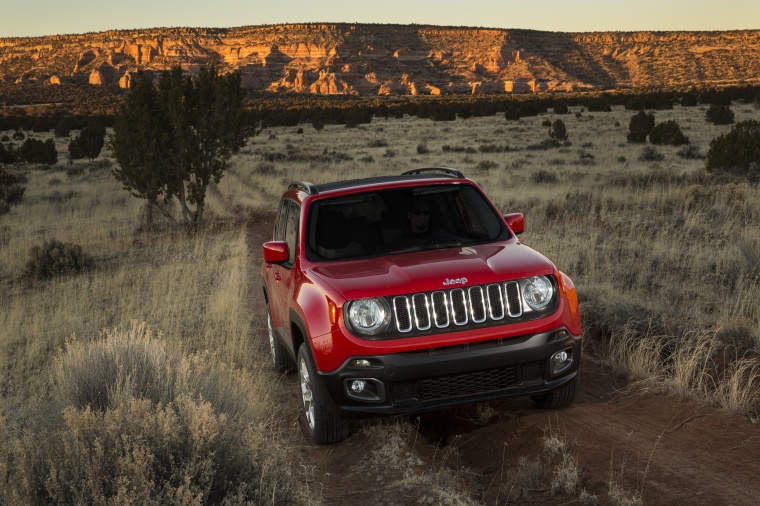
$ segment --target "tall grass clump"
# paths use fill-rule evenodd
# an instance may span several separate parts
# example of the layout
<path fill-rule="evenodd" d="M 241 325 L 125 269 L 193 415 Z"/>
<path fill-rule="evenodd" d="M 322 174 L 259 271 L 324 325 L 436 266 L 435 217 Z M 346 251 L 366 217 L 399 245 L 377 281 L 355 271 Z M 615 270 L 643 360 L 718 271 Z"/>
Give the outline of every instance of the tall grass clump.
<path fill-rule="evenodd" d="M 208 354 L 185 355 L 177 348 L 172 348 L 146 325 L 133 322 L 129 329 L 108 331 L 90 343 L 71 342 L 56 358 L 51 379 L 51 403 L 31 425 L 4 431 L 0 452 L 0 462 L 6 471 L 0 478 L 4 504 L 221 504 L 275 503 L 296 504 L 304 502 L 293 481 L 283 448 L 272 426 L 274 421 L 266 387 L 248 372 L 232 370 Z"/>
<path fill-rule="evenodd" d="M 627 324 L 613 330 L 603 342 L 599 355 L 616 368 L 623 371 L 638 385 L 652 391 L 695 398 L 707 403 L 716 405 L 730 412 L 749 416 L 755 418 L 760 414 L 760 391 L 757 384 L 760 364 L 749 355 L 740 355 L 736 348 L 722 344 L 712 332 L 694 332 L 679 336 L 663 334 L 650 323 L 631 320 Z"/>

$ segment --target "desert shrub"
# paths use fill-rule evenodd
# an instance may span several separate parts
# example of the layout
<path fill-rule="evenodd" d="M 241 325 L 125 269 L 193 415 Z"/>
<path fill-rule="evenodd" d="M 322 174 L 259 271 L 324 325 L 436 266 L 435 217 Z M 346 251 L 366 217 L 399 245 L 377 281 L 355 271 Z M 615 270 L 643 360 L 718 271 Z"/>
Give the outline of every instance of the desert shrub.
<path fill-rule="evenodd" d="M 642 151 L 639 156 L 639 161 L 660 161 L 664 160 L 665 156 L 655 148 L 651 146 L 646 146 Z"/>
<path fill-rule="evenodd" d="M 551 127 L 552 123 L 551 120 L 547 119 L 546 118 L 543 122 L 542 120 L 541 126 L 546 127 Z"/>
<path fill-rule="evenodd" d="M 734 124 L 734 114 L 729 105 L 713 104 L 708 109 L 705 117 L 707 122 L 713 123 L 717 125 Z"/>
<path fill-rule="evenodd" d="M 693 145 L 686 145 L 679 149 L 676 153 L 679 157 L 687 159 L 704 159 L 705 155 L 701 151 L 699 146 Z"/>
<path fill-rule="evenodd" d="M 417 154 L 426 154 L 430 152 L 430 151 L 426 144 L 424 143 L 419 143 L 417 146 L 416 150 Z"/>
<path fill-rule="evenodd" d="M 604 98 L 596 98 L 594 99 L 590 99 L 586 102 L 587 112 L 611 112 L 611 105 L 608 99 Z"/>
<path fill-rule="evenodd" d="M 10 143 L 7 147 L 3 144 L 0 144 L 0 165 L 9 165 L 17 163 L 21 160 L 17 149 L 13 143 Z"/>
<path fill-rule="evenodd" d="M 490 160 L 482 160 L 477 164 L 476 169 L 482 171 L 488 171 L 492 169 L 498 168 L 498 163 Z"/>
<path fill-rule="evenodd" d="M 27 138 L 19 149 L 19 155 L 22 160 L 28 163 L 38 163 L 50 165 L 57 163 L 58 155 L 54 140 L 50 139 L 44 142 L 40 140 L 32 138 Z"/>
<path fill-rule="evenodd" d="M 553 183 L 557 181 L 557 177 L 555 173 L 544 170 L 540 170 L 531 174 L 530 179 L 534 183 Z"/>
<path fill-rule="evenodd" d="M 74 122 L 70 116 L 64 116 L 57 122 L 53 130 L 55 137 L 68 137 L 72 129 L 74 129 Z"/>
<path fill-rule="evenodd" d="M 477 152 L 477 150 L 470 146 L 465 147 L 461 146 L 457 146 L 443 145 L 442 150 L 443 152 L 447 152 L 464 153 L 473 154 Z M 482 152 L 488 152 L 487 150 Z M 491 145 L 496 146 L 497 145 Z"/>
<path fill-rule="evenodd" d="M 482 153 L 498 153 L 507 152 L 511 151 L 510 147 L 507 145 L 486 144 L 478 146 L 478 151 Z M 469 151 L 467 149 L 463 150 L 468 153 L 472 153 Z"/>
<path fill-rule="evenodd" d="M 64 406 L 55 417 L 3 438 L 0 449 L 3 467 L 10 471 L 0 476 L 2 494 L 14 504 L 264 504 L 302 504 L 306 503 L 292 477 L 283 445 L 273 433 L 271 412 L 255 394 L 262 394 L 251 376 L 216 362 L 209 354 L 187 356 L 167 344 L 144 324 L 135 324 L 127 331 L 108 331 L 91 343 L 72 342 L 55 360 L 51 395 L 55 406 Z"/>
<path fill-rule="evenodd" d="M 10 211 L 10 206 L 17 204 L 22 200 L 26 187 L 22 186 L 27 180 L 26 176 L 8 173 L 4 168 L 0 167 L 0 216 Z"/>
<path fill-rule="evenodd" d="M 71 164 L 73 165 L 69 165 L 66 169 L 66 174 L 69 176 L 74 176 L 83 174 L 85 172 L 85 168 L 83 165 L 77 164 Z"/>
<path fill-rule="evenodd" d="M 398 153 L 398 151 L 396 150 L 390 149 L 386 149 L 386 151 L 383 155 L 384 158 L 391 158 L 395 157 Z"/>
<path fill-rule="evenodd" d="M 567 140 L 568 136 L 566 127 L 563 121 L 558 119 L 552 123 L 550 128 L 549 133 L 550 138 L 562 141 Z"/>
<path fill-rule="evenodd" d="M 629 133 L 627 136 L 628 143 L 642 143 L 646 142 L 646 138 L 655 126 L 655 117 L 653 111 L 647 113 L 642 109 L 632 116 L 629 125 Z"/>
<path fill-rule="evenodd" d="M 654 126 L 649 135 L 649 139 L 653 144 L 662 145 L 669 145 L 678 146 L 686 144 L 689 144 L 689 139 L 682 132 L 677 122 L 673 120 L 668 120 Z"/>
<path fill-rule="evenodd" d="M 374 147 L 372 148 L 379 147 L 386 147 L 388 146 L 388 142 L 384 140 L 380 139 L 371 140 L 368 144 L 369 147 Z"/>
<path fill-rule="evenodd" d="M 434 108 L 430 116 L 434 121 L 453 121 L 457 119 L 457 111 L 454 109 L 447 106 L 440 105 Z M 464 118 L 467 114 L 463 112 L 466 115 L 462 117 Z"/>
<path fill-rule="evenodd" d="M 4 135 L 0 136 L 0 141 L 2 142 L 6 142 L 10 141 L 10 137 L 6 134 L 2 134 Z"/>
<path fill-rule="evenodd" d="M 556 114 L 568 114 L 569 112 L 569 108 L 567 104 L 565 103 L 559 103 L 554 107 L 553 112 Z"/>
<path fill-rule="evenodd" d="M 359 158 L 359 161 L 366 163 L 374 163 L 375 161 L 374 157 L 370 155 L 369 155 Z"/>
<path fill-rule="evenodd" d="M 561 146 L 568 146 L 569 142 L 561 143 L 558 139 L 546 139 L 536 144 L 529 145 L 525 148 L 530 151 L 539 151 L 548 150 L 553 148 L 557 148 Z"/>
<path fill-rule="evenodd" d="M 283 161 L 288 159 L 288 155 L 283 153 L 277 152 L 269 152 L 261 155 L 263 159 L 269 162 Z"/>
<path fill-rule="evenodd" d="M 264 176 L 275 176 L 278 172 L 273 163 L 269 163 L 261 162 L 254 167 L 253 172 L 256 174 Z"/>
<path fill-rule="evenodd" d="M 17 141 L 23 140 L 25 139 L 25 135 L 21 129 L 16 129 L 12 135 L 13 140 L 19 140 Z"/>
<path fill-rule="evenodd" d="M 53 238 L 44 242 L 42 246 L 33 246 L 29 253 L 30 258 L 26 264 L 25 271 L 25 276 L 41 279 L 51 278 L 55 276 L 86 271 L 92 266 L 92 260 L 90 256 L 84 253 L 81 246 L 69 243 L 64 243 Z"/>
<path fill-rule="evenodd" d="M 723 170 L 737 170 L 744 173 L 752 173 L 755 177 L 760 176 L 760 123 L 756 120 L 738 122 L 730 131 L 712 140 L 707 156 L 706 167 L 708 171 Z"/>

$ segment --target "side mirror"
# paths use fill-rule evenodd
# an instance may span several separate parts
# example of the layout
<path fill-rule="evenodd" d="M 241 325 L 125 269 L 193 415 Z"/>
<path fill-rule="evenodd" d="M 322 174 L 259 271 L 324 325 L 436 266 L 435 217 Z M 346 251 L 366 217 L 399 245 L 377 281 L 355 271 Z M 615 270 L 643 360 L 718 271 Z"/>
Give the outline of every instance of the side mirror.
<path fill-rule="evenodd" d="M 264 262 L 273 264 L 285 262 L 289 259 L 289 249 L 287 243 L 284 241 L 270 241 L 263 244 L 262 248 L 263 250 Z"/>
<path fill-rule="evenodd" d="M 522 233 L 525 229 L 524 215 L 521 213 L 511 213 L 503 215 L 503 216 L 513 233 L 517 235 Z"/>

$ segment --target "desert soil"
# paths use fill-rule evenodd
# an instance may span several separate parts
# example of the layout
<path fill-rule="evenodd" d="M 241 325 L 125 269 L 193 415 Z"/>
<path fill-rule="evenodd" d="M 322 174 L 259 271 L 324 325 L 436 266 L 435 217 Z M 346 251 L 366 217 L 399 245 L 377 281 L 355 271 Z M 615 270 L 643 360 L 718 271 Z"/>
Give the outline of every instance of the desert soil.
<path fill-rule="evenodd" d="M 585 355 L 582 367 L 582 390 L 574 405 L 561 411 L 537 409 L 529 398 L 519 398 L 489 403 L 487 419 L 473 406 L 401 418 L 409 429 L 403 451 L 411 452 L 432 470 L 444 465 L 457 477 L 457 484 L 478 504 L 504 504 L 520 458 L 534 459 L 543 455 L 543 439 L 552 433 L 567 441 L 580 469 L 580 484 L 575 495 L 552 494 L 547 484 L 511 496 L 512 503 L 555 504 L 577 504 L 582 488 L 596 496 L 600 504 L 609 504 L 610 481 L 619 485 L 629 496 L 638 489 L 645 505 L 760 505 L 760 427 L 746 418 L 689 400 L 646 392 Z M 392 458 L 388 466 L 366 465 L 375 442 L 365 428 L 388 421 L 374 420 L 359 422 L 346 442 L 321 447 L 310 443 L 300 415 L 300 395 L 295 374 L 289 374 L 276 383 L 275 398 L 283 409 L 283 434 L 294 446 L 297 458 L 292 467 L 315 497 L 328 505 L 428 504 L 428 491 L 397 490 L 387 484 L 397 483 L 404 472 Z M 250 221 L 250 244 L 253 266 L 259 267 L 261 244 L 271 234 L 272 216 L 254 215 Z M 264 326 L 257 333 L 262 353 L 269 353 Z M 260 291 L 255 285 L 252 296 L 254 307 L 262 307 Z"/>

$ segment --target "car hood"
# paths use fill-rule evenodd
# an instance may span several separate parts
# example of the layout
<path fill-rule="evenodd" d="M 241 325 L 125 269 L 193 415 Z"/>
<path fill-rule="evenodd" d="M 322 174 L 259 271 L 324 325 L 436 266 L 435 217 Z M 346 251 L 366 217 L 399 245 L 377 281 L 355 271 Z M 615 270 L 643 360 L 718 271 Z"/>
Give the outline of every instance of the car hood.
<path fill-rule="evenodd" d="M 416 252 L 357 260 L 315 264 L 310 271 L 329 284 L 348 300 L 371 296 L 384 296 L 449 289 L 461 286 L 473 286 L 557 272 L 555 266 L 543 255 L 516 241 L 502 243 Z"/>

